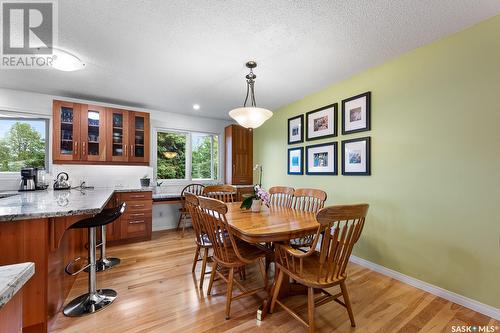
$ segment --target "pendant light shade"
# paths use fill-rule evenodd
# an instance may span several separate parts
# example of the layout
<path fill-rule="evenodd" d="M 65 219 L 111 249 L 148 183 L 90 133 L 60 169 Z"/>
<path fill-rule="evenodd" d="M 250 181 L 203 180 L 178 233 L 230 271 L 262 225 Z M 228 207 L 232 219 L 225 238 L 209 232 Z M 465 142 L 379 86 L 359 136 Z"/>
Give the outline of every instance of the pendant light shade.
<path fill-rule="evenodd" d="M 247 92 L 243 107 L 235 108 L 229 112 L 229 116 L 235 120 L 240 125 L 246 128 L 254 129 L 260 126 L 267 120 L 272 117 L 273 113 L 269 109 L 260 108 L 256 106 L 254 90 L 254 85 L 256 76 L 253 72 L 253 68 L 257 66 L 256 62 L 252 61 L 246 62 L 246 67 L 250 69 L 250 73 L 246 75 L 247 87 Z M 251 106 L 247 107 L 246 104 L 248 99 L 250 95 L 250 100 Z"/>

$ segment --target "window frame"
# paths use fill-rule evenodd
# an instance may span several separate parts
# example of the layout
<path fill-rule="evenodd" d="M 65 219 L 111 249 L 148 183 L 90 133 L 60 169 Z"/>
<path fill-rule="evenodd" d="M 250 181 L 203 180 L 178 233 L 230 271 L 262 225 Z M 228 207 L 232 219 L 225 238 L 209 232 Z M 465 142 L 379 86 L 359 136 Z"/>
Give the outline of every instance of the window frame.
<path fill-rule="evenodd" d="M 51 144 L 50 131 L 50 127 L 51 121 L 50 117 L 43 117 L 39 115 L 33 116 L 26 115 L 21 113 L 13 113 L 12 116 L 9 116 L 10 112 L 6 111 L 4 114 L 4 111 L 0 110 L 0 121 L 4 120 L 17 121 L 43 121 L 45 124 L 45 162 L 44 164 L 45 172 L 49 173 L 50 163 L 50 148 Z M 15 176 L 20 175 L 20 171 L 0 171 L 0 175 L 5 176 Z"/>
<path fill-rule="evenodd" d="M 221 172 L 221 165 L 222 157 L 221 142 L 222 136 L 220 133 L 216 133 L 204 131 L 189 130 L 175 129 L 158 127 L 153 129 L 153 143 L 152 147 L 153 151 L 153 168 L 154 180 L 157 182 L 162 182 L 169 185 L 186 184 L 193 182 L 207 182 L 220 181 L 222 175 Z M 169 133 L 182 134 L 186 135 L 186 142 L 185 153 L 186 157 L 185 170 L 185 179 L 164 179 L 158 178 L 157 169 L 157 148 L 158 133 Z M 212 136 L 212 140 L 214 140 L 214 136 L 217 136 L 218 148 L 217 158 L 218 164 L 216 178 L 192 178 L 192 134 L 194 133 Z M 212 145 L 212 149 L 211 172 L 214 173 L 213 142 Z"/>

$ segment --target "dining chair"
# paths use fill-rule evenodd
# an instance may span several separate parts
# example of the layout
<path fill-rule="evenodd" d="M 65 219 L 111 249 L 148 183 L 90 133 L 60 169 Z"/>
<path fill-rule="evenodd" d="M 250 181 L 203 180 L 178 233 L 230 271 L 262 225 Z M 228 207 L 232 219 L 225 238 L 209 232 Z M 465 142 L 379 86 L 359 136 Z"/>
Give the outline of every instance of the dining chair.
<path fill-rule="evenodd" d="M 332 206 L 321 209 L 316 216 L 319 226 L 314 238 L 312 245 L 308 252 L 304 253 L 286 244 L 276 244 L 276 260 L 279 271 L 271 301 L 270 312 L 274 311 L 276 303 L 278 304 L 300 322 L 309 328 L 309 332 L 314 332 L 315 328 L 314 321 L 314 307 L 333 301 L 337 302 L 346 308 L 351 322 L 351 326 L 355 328 L 355 321 L 345 281 L 347 277 L 346 269 L 353 247 L 360 237 L 364 224 L 369 205 L 364 203 L 356 205 L 348 205 Z M 308 304 L 308 323 L 300 317 L 277 298 L 285 275 L 308 288 L 307 296 Z M 333 294 L 323 289 L 336 286 L 340 285 L 340 293 Z M 315 299 L 314 293 L 318 288 L 324 294 Z M 321 249 L 315 251 L 319 242 Z M 343 302 L 338 298 L 343 297 Z"/>
<path fill-rule="evenodd" d="M 293 200 L 293 209 L 303 211 L 316 213 L 325 206 L 324 205 L 327 198 L 327 194 L 323 191 L 318 189 L 300 188 L 295 190 Z M 294 247 L 298 248 L 302 248 L 311 246 L 313 235 L 307 235 L 300 238 L 297 238 L 290 240 L 290 244 Z"/>
<path fill-rule="evenodd" d="M 226 184 L 224 185 L 214 185 L 206 186 L 203 190 L 203 196 L 208 197 L 219 200 L 223 202 L 228 203 L 234 202 L 235 197 L 237 190 L 235 186 Z"/>
<path fill-rule="evenodd" d="M 200 210 L 198 196 L 189 192 L 185 192 L 185 205 L 192 219 L 192 223 L 195 234 L 195 239 L 196 247 L 194 259 L 192 267 L 192 272 L 194 273 L 198 261 L 202 260 L 202 264 L 200 277 L 199 288 L 202 289 L 204 281 L 204 275 L 211 272 L 206 272 L 206 268 L 209 257 L 209 251 L 212 245 L 205 231 L 203 226 L 201 208 Z M 202 259 L 199 259 L 201 249 L 203 249 L 203 254 Z"/>
<path fill-rule="evenodd" d="M 270 199 L 270 205 L 277 207 L 291 207 L 294 193 L 295 189 L 291 187 L 281 186 L 274 186 L 269 189 Z"/>
<path fill-rule="evenodd" d="M 181 236 L 183 237 L 185 229 L 187 216 L 188 217 L 189 217 L 189 213 L 185 206 L 185 193 L 189 192 L 190 193 L 197 195 L 201 195 L 205 186 L 201 184 L 190 184 L 186 186 L 185 186 L 181 192 L 181 196 L 180 194 L 181 200 L 181 206 L 179 209 L 180 214 L 177 226 L 178 231 L 182 223 L 182 229 Z"/>
<path fill-rule="evenodd" d="M 265 291 L 267 295 L 268 284 L 268 280 L 264 262 L 266 255 L 270 255 L 269 251 L 263 248 L 258 247 L 237 239 L 233 235 L 226 219 L 226 215 L 228 208 L 224 202 L 211 198 L 199 197 L 199 205 L 201 209 L 203 225 L 212 244 L 213 252 L 213 261 L 207 295 L 211 294 L 213 283 L 216 275 L 227 283 L 227 295 L 225 311 L 225 318 L 230 319 L 230 312 L 231 302 L 237 299 L 255 294 L 260 291 Z M 250 290 L 246 289 L 243 285 L 234 278 L 235 271 L 241 271 L 247 264 L 258 264 L 264 283 L 264 287 L 257 288 Z M 233 296 L 233 283 L 241 290 L 240 294 Z M 222 271 L 227 269 L 229 271 L 227 278 Z"/>

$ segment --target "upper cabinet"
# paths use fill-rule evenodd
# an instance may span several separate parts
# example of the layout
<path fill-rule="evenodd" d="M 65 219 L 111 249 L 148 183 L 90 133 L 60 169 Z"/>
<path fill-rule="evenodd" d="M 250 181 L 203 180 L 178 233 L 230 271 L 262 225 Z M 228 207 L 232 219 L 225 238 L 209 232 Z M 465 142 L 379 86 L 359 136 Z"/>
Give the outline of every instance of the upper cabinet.
<path fill-rule="evenodd" d="M 53 106 L 53 162 L 57 164 L 67 163 L 80 164 L 120 164 L 149 165 L 150 118 L 148 113 L 138 112 L 92 105 L 58 101 L 54 101 Z"/>
<path fill-rule="evenodd" d="M 226 160 L 225 167 L 225 171 L 226 183 L 236 185 L 250 185 L 253 181 L 253 132 L 250 130 L 238 125 L 230 125 L 225 128 L 225 156 Z"/>

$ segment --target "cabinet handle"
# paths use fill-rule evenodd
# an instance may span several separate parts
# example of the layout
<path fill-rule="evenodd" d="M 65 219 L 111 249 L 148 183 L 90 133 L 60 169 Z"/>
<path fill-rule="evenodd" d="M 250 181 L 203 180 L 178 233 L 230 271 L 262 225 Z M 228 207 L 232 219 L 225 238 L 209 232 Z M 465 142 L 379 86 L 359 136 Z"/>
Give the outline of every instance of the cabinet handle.
<path fill-rule="evenodd" d="M 133 213 L 135 214 L 130 214 L 130 216 L 137 217 L 143 216 L 146 214 L 142 213 Z"/>
<path fill-rule="evenodd" d="M 131 145 L 130 156 L 133 157 L 134 155 L 133 147 L 135 146 Z"/>
<path fill-rule="evenodd" d="M 143 198 L 146 196 L 143 194 L 141 195 L 137 194 L 135 195 L 130 195 L 130 198 Z"/>
<path fill-rule="evenodd" d="M 145 223 L 145 221 L 143 220 L 135 220 L 133 221 L 129 221 L 129 224 L 138 224 Z"/>
<path fill-rule="evenodd" d="M 130 205 L 131 208 L 144 208 L 145 205 L 143 204 L 140 204 L 136 205 Z"/>
<path fill-rule="evenodd" d="M 78 142 L 75 141 L 74 146 L 74 154 L 77 155 L 78 155 Z"/>
<path fill-rule="evenodd" d="M 84 142 L 86 141 L 82 142 L 82 155 L 85 155 L 86 153 L 86 142 Z"/>
<path fill-rule="evenodd" d="M 124 154 L 126 158 L 128 154 L 127 148 L 127 144 L 125 144 L 124 147 Z"/>
<path fill-rule="evenodd" d="M 235 172 L 235 165 L 234 163 L 232 167 L 233 171 L 233 176 Z"/>

